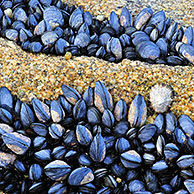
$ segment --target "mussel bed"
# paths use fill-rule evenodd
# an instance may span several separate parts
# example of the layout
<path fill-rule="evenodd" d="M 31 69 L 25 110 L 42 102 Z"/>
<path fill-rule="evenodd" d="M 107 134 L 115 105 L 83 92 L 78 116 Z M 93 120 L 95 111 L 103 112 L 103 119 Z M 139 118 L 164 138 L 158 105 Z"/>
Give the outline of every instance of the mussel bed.
<path fill-rule="evenodd" d="M 185 194 L 194 192 L 194 123 L 190 117 L 184 114 L 177 119 L 173 113 L 169 111 L 157 115 L 153 123 L 148 123 L 147 118 L 147 106 L 143 96 L 139 94 L 136 96 L 129 107 L 122 99 L 114 103 L 111 95 L 103 83 L 97 80 L 94 88 L 88 87 L 82 96 L 74 89 L 66 85 L 62 85 L 63 94 L 56 100 L 45 100 L 43 102 L 35 98 L 29 103 L 22 102 L 17 96 L 13 96 L 9 90 L 5 87 L 0 87 L 0 191 L 7 193 L 14 194 L 37 193 L 62 194 L 66 193 L 71 194 L 82 194 L 92 193 L 103 194 L 107 193 L 120 194 L 131 193 L 138 194 L 161 193 L 168 193 Z"/>

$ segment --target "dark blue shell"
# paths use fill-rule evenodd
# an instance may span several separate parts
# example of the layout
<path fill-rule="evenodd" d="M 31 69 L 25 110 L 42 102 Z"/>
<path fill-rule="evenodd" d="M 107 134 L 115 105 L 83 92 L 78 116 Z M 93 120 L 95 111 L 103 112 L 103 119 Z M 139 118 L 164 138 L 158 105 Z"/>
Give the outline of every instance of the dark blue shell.
<path fill-rule="evenodd" d="M 85 11 L 83 17 L 84 15 L 84 22 L 89 26 L 91 26 L 93 22 L 92 14 L 91 16 L 90 12 L 86 11 Z"/>
<path fill-rule="evenodd" d="M 54 100 L 52 101 L 51 102 L 50 107 L 51 117 L 53 121 L 53 122 L 57 123 L 64 119 L 65 115 L 65 112 L 64 112 L 62 107 L 58 101 Z"/>
<path fill-rule="evenodd" d="M 128 114 L 128 120 L 132 127 L 139 127 L 143 125 L 146 119 L 147 113 L 147 107 L 143 96 L 139 94 L 134 98 L 134 99 L 131 104 L 130 107 Z M 143 41 L 146 42 L 148 41 Z"/>
<path fill-rule="evenodd" d="M 129 183 L 128 187 L 130 192 L 132 193 L 136 192 L 134 193 L 141 191 L 145 191 L 144 183 L 141 181 L 137 180 L 133 180 Z"/>
<path fill-rule="evenodd" d="M 125 120 L 127 115 L 127 107 L 126 102 L 122 99 L 120 99 L 116 104 L 114 110 L 114 116 L 117 121 Z"/>
<path fill-rule="evenodd" d="M 75 119 L 76 120 L 84 120 L 86 117 L 87 110 L 86 108 L 86 104 L 84 100 L 81 99 L 77 101 L 73 109 L 73 116 Z"/>
<path fill-rule="evenodd" d="M 94 92 L 94 103 L 96 107 L 97 107 L 100 112 L 104 112 L 105 109 L 110 109 L 108 110 L 112 111 L 113 107 L 112 97 L 108 91 L 107 89 L 102 82 L 98 81 L 97 81 L 95 85 Z"/>
<path fill-rule="evenodd" d="M 66 152 L 66 150 L 64 146 L 57 146 L 59 147 L 55 147 L 52 152 L 51 155 L 53 158 L 58 159 L 63 159 L 64 156 Z"/>
<path fill-rule="evenodd" d="M 184 115 L 184 114 L 180 116 L 178 120 L 178 122 L 180 126 L 187 136 L 191 137 L 192 139 L 194 136 L 194 123 L 191 118 L 187 115 Z"/>
<path fill-rule="evenodd" d="M 120 158 L 122 163 L 126 168 L 130 168 L 131 169 L 136 168 L 140 166 L 142 162 L 141 156 L 134 150 L 131 150 L 127 151 L 123 153 L 122 153 Z"/>
<path fill-rule="evenodd" d="M 62 38 L 60 38 L 56 41 L 55 46 L 55 50 L 57 54 L 64 55 L 65 54 L 65 50 L 69 45 L 69 43 L 65 40 Z"/>
<path fill-rule="evenodd" d="M 48 191 L 48 194 L 63 194 L 69 192 L 67 190 L 67 186 L 65 184 L 57 182 L 55 182 L 50 188 Z"/>
<path fill-rule="evenodd" d="M 148 141 L 152 139 L 152 138 L 156 133 L 158 129 L 156 125 L 152 124 L 148 124 L 144 126 L 139 129 L 138 133 L 138 137 L 142 143 L 148 142 Z"/>
<path fill-rule="evenodd" d="M 13 110 L 13 98 L 9 90 L 5 87 L 1 87 L 0 90 L 0 107 L 2 107 L 8 110 L 9 111 Z"/>
<path fill-rule="evenodd" d="M 80 154 L 79 160 L 78 158 L 79 164 L 86 166 L 92 165 L 91 164 L 92 162 L 88 155 L 84 154 L 82 154 L 81 156 Z"/>
<path fill-rule="evenodd" d="M 145 8 L 135 17 L 134 26 L 137 30 L 140 30 L 143 25 L 145 25 L 150 18 L 152 16 L 153 12 L 151 8 Z"/>
<path fill-rule="evenodd" d="M 76 104 L 76 103 L 80 98 L 81 97 L 79 93 L 74 89 L 66 85 L 62 85 L 62 87 L 61 87 L 65 98 L 68 102 L 74 105 Z"/>
<path fill-rule="evenodd" d="M 77 140 L 81 145 L 88 146 L 92 140 L 92 138 L 93 138 L 91 133 L 86 127 L 81 125 L 77 125 L 76 130 L 76 134 Z"/>
<path fill-rule="evenodd" d="M 94 98 L 94 94 L 93 87 L 92 89 L 89 85 L 88 87 L 84 93 L 83 96 L 83 100 L 86 102 L 87 106 L 92 106 L 93 104 Z"/>
<path fill-rule="evenodd" d="M 94 179 L 94 175 L 91 169 L 86 167 L 81 167 L 79 168 L 78 168 L 72 171 L 70 175 L 69 174 L 68 183 L 71 185 L 77 186 L 92 182 Z"/>
<path fill-rule="evenodd" d="M 153 172 L 158 173 L 164 172 L 164 171 L 168 169 L 168 166 L 164 160 L 159 160 L 161 161 L 157 161 L 152 167 Z"/>
<path fill-rule="evenodd" d="M 106 109 L 105 110 L 102 116 L 102 123 L 107 127 L 112 128 L 114 126 L 115 120 L 114 116 L 110 110 Z"/>
<path fill-rule="evenodd" d="M 38 161 L 42 162 L 49 161 L 51 160 L 51 150 L 49 149 L 43 149 L 39 151 L 34 153 L 35 160 L 36 158 L 37 160 Z"/>
<path fill-rule="evenodd" d="M 106 153 L 106 146 L 104 140 L 104 139 L 101 134 L 102 133 L 97 133 L 97 135 L 96 135 L 91 143 L 89 152 L 90 156 L 91 157 L 93 161 L 98 162 L 102 162 L 104 160 Z"/>
<path fill-rule="evenodd" d="M 30 126 L 31 130 L 32 128 L 34 132 L 38 135 L 45 137 L 47 134 L 48 133 L 47 126 L 41 123 L 32 123 Z"/>
<path fill-rule="evenodd" d="M 39 150 L 44 149 L 47 145 L 47 143 L 46 138 L 40 136 L 36 136 L 38 137 L 34 138 L 33 143 L 34 148 Z"/>
<path fill-rule="evenodd" d="M 193 36 L 194 32 L 192 27 L 190 26 L 188 27 L 187 28 L 184 33 L 182 38 L 182 42 L 186 44 L 192 45 L 193 40 Z"/>
<path fill-rule="evenodd" d="M 120 15 L 120 25 L 124 27 L 125 28 L 130 27 L 128 26 L 132 26 L 132 17 L 129 11 L 126 7 L 123 7 L 123 8 Z"/>
<path fill-rule="evenodd" d="M 89 35 L 87 34 L 89 33 L 83 32 L 79 32 L 81 33 L 77 34 L 77 36 L 76 36 L 74 41 L 74 45 L 80 48 L 83 48 L 88 46 L 91 40 Z"/>
<path fill-rule="evenodd" d="M 37 41 L 29 43 L 28 48 L 29 51 L 33 53 L 37 53 L 41 52 L 41 51 L 43 48 L 42 44 L 39 42 L 35 42 Z"/>
<path fill-rule="evenodd" d="M 21 108 L 21 110 L 20 115 L 22 124 L 24 128 L 28 128 L 35 120 L 34 114 L 31 109 L 26 103 L 22 103 Z"/>
<path fill-rule="evenodd" d="M 156 44 L 159 48 L 161 53 L 161 56 L 166 57 L 168 53 L 168 48 L 169 46 L 166 38 L 159 38 L 156 43 Z"/>
<path fill-rule="evenodd" d="M 42 167 L 38 164 L 33 164 L 30 166 L 29 173 L 29 178 L 32 180 L 37 181 L 42 177 L 43 171 Z"/>
<path fill-rule="evenodd" d="M 131 146 L 128 140 L 122 137 L 123 138 L 118 138 L 115 144 L 115 150 L 120 153 L 122 153 L 130 149 Z"/>
<path fill-rule="evenodd" d="M 31 144 L 31 139 L 28 137 L 23 135 L 16 132 L 11 132 L 13 133 L 4 133 L 2 136 L 3 141 L 7 146 L 10 149 L 15 153 L 19 155 L 22 155 L 26 153 L 26 152 L 29 148 Z"/>
<path fill-rule="evenodd" d="M 115 30 L 116 34 L 119 34 L 119 27 L 120 29 L 119 19 L 115 12 L 113 10 L 110 15 L 109 24 L 110 22 L 111 27 Z"/>
<path fill-rule="evenodd" d="M 182 155 L 179 159 L 178 157 L 177 164 L 181 169 L 183 169 L 187 168 L 193 165 L 194 163 L 194 155 Z"/>
<path fill-rule="evenodd" d="M 48 106 L 44 103 L 37 99 L 33 99 L 32 102 L 33 108 L 36 115 L 39 120 L 43 122 L 46 122 L 50 120 L 50 111 Z"/>
<path fill-rule="evenodd" d="M 65 128 L 60 125 L 61 124 L 52 123 L 50 127 L 49 128 L 49 134 L 50 134 L 52 138 L 56 139 L 60 139 L 63 135 L 65 132 Z"/>
<path fill-rule="evenodd" d="M 45 21 L 56 23 L 57 23 L 61 26 L 63 26 L 64 22 L 63 16 L 61 10 L 54 6 L 51 6 L 47 8 L 43 11 L 43 19 L 45 19 Z"/>
<path fill-rule="evenodd" d="M 69 24 L 73 29 L 78 30 L 79 28 L 82 24 L 84 22 L 83 15 L 82 11 L 78 8 L 74 10 L 69 19 Z"/>
<path fill-rule="evenodd" d="M 16 169 L 16 170 L 22 173 L 25 173 L 26 172 L 26 168 L 23 163 L 24 162 L 18 161 L 20 160 L 16 160 L 14 161 L 14 165 Z"/>

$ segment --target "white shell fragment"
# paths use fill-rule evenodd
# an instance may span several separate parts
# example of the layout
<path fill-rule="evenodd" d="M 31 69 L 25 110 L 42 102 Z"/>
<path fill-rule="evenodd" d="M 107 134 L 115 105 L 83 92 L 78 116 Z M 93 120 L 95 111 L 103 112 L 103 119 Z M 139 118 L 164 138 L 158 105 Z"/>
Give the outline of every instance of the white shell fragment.
<path fill-rule="evenodd" d="M 151 105 L 155 112 L 159 113 L 163 113 L 167 111 L 169 107 L 172 102 L 173 95 L 172 90 L 170 87 L 170 86 L 163 84 L 157 84 L 151 88 L 150 95 L 150 99 Z"/>

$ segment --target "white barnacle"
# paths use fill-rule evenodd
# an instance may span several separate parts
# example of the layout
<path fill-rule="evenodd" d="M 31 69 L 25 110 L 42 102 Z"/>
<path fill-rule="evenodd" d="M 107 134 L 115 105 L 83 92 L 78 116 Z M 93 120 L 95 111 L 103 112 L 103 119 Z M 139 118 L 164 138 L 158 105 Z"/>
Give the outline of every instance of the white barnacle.
<path fill-rule="evenodd" d="M 151 105 L 155 112 L 159 113 L 163 113 L 167 111 L 172 102 L 173 95 L 172 88 L 171 90 L 170 86 L 163 84 L 157 84 L 151 88 L 150 95 L 150 99 Z"/>

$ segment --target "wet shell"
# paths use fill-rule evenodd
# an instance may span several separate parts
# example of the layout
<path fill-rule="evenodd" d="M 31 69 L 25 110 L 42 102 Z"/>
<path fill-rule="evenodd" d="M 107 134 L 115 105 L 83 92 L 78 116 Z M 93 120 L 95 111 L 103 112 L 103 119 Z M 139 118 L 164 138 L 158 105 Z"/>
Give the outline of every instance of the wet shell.
<path fill-rule="evenodd" d="M 7 147 L 15 153 L 19 155 L 23 155 L 27 151 L 31 144 L 31 139 L 28 137 L 23 135 L 16 132 L 11 132 L 13 133 L 4 133 L 2 137 L 3 140 Z"/>
<path fill-rule="evenodd" d="M 94 179 L 94 175 L 91 169 L 86 167 L 81 167 L 79 168 L 78 168 L 71 172 L 71 173 L 68 179 L 68 183 L 71 185 L 73 185 L 77 186 L 86 184 L 92 182 Z"/>

